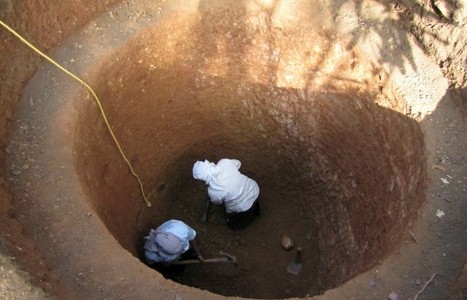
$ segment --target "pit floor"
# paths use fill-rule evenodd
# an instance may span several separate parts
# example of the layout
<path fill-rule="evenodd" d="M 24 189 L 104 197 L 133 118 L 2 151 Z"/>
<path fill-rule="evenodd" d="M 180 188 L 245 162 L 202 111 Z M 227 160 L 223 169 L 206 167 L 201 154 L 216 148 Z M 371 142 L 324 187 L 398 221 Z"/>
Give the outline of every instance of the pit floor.
<path fill-rule="evenodd" d="M 227 228 L 223 221 L 223 207 L 219 205 L 212 205 L 207 223 L 202 223 L 201 218 L 205 206 L 206 190 L 204 186 L 200 188 L 201 184 L 196 182 L 186 184 L 197 186 L 198 193 L 192 193 L 194 188 L 185 187 L 185 193 L 180 193 L 174 201 L 174 205 L 168 209 L 168 215 L 187 222 L 191 226 L 197 229 L 198 237 L 198 244 L 205 257 L 216 257 L 221 250 L 237 257 L 238 261 L 237 267 L 227 264 L 220 264 L 190 265 L 178 276 L 174 280 L 183 284 L 209 290 L 222 295 L 252 298 L 277 298 L 302 297 L 319 294 L 320 290 L 317 281 L 318 274 L 316 267 L 319 263 L 319 256 L 316 238 L 313 233 L 309 213 L 289 193 L 285 194 L 279 190 L 263 190 L 261 197 L 261 216 L 257 218 L 247 228 L 240 230 L 232 230 Z M 288 263 L 295 257 L 295 250 L 299 245 L 302 249 L 302 269 L 298 275 L 289 274 L 286 269 Z M 282 234 L 287 234 L 293 239 L 296 246 L 289 251 L 284 250 L 280 244 Z"/>

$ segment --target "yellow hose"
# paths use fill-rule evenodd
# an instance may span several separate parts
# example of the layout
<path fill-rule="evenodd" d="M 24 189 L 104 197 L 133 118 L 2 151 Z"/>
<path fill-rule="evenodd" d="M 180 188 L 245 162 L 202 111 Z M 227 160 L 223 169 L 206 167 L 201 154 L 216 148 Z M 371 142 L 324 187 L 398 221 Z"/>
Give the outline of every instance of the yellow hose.
<path fill-rule="evenodd" d="M 152 206 L 148 200 L 144 191 L 143 184 L 140 178 L 134 170 L 132 165 L 129 160 L 125 154 L 112 129 L 109 123 L 106 115 L 104 111 L 101 103 L 98 97 L 89 84 L 88 84 L 77 76 L 65 68 L 48 56 L 42 52 L 24 38 L 0 19 L 0 24 L 6 29 L 38 54 L 47 60 L 68 75 L 86 87 L 91 94 L 94 98 L 98 106 L 103 119 L 107 127 L 109 132 L 117 147 L 122 157 L 128 166 L 133 176 L 137 179 L 142 196 L 148 207 Z"/>

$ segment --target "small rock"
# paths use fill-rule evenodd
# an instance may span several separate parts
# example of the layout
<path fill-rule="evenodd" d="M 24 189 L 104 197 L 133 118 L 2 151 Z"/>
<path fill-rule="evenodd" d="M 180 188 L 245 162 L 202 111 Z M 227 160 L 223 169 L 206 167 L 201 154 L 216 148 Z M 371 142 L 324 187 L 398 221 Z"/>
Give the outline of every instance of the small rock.
<path fill-rule="evenodd" d="M 439 12 L 436 12 L 439 14 L 449 20 L 451 20 L 453 14 L 454 8 L 453 3 L 452 5 L 451 1 L 443 0 L 435 0 L 433 3 Z"/>
<path fill-rule="evenodd" d="M 439 218 L 443 217 L 445 215 L 444 211 L 437 209 L 436 216 Z"/>
<path fill-rule="evenodd" d="M 17 176 L 21 174 L 21 171 L 17 170 L 12 170 L 11 173 L 15 176 Z"/>
<path fill-rule="evenodd" d="M 466 0 L 458 0 L 455 11 L 453 12 L 452 19 L 455 23 L 460 25 L 465 24 L 467 17 L 467 3 L 465 4 L 460 4 L 464 1 Z"/>
<path fill-rule="evenodd" d="M 439 165 L 433 164 L 432 168 L 433 167 L 435 169 L 440 169 L 438 170 L 446 171 L 446 167 L 445 169 L 444 167 Z"/>
<path fill-rule="evenodd" d="M 376 287 L 377 283 L 377 280 L 375 278 L 371 278 L 369 281 L 370 286 L 375 287 Z"/>
<path fill-rule="evenodd" d="M 391 292 L 390 294 L 389 292 L 388 299 L 391 300 L 398 300 L 398 296 L 397 293 L 393 292 Z"/>
<path fill-rule="evenodd" d="M 283 235 L 281 239 L 281 246 L 286 250 L 291 250 L 289 249 L 293 248 L 294 244 L 293 240 L 287 235 Z"/>

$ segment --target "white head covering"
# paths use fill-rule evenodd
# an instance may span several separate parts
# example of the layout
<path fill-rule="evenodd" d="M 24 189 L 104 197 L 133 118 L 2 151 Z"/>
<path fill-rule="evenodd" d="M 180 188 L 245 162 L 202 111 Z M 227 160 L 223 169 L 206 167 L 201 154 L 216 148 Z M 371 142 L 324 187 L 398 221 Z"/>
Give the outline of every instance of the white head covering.
<path fill-rule="evenodd" d="M 194 164 L 193 169 L 193 177 L 196 179 L 205 181 L 207 185 L 211 181 L 212 177 L 216 175 L 218 171 L 215 164 L 206 160 L 204 162 L 200 161 L 198 161 Z"/>
<path fill-rule="evenodd" d="M 171 233 L 166 233 L 158 232 L 155 238 L 155 242 L 159 248 L 161 250 L 167 254 L 171 255 L 175 255 L 183 253 L 182 252 L 182 243 L 180 239 L 175 235 Z"/>

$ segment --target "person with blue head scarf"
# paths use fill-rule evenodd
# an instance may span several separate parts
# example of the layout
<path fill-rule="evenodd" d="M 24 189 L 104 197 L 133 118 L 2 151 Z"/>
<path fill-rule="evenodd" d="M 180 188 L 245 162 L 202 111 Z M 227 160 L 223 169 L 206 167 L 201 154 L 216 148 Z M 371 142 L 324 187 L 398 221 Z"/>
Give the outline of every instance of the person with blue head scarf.
<path fill-rule="evenodd" d="M 200 254 L 195 242 L 196 231 L 182 221 L 173 219 L 164 223 L 155 229 L 151 229 L 148 236 L 145 237 L 144 251 L 146 263 L 151 266 L 157 264 L 162 264 L 167 266 L 175 262 L 179 261 L 183 254 L 190 250 L 191 246 L 195 250 L 197 258 L 203 261 L 203 258 Z"/>

